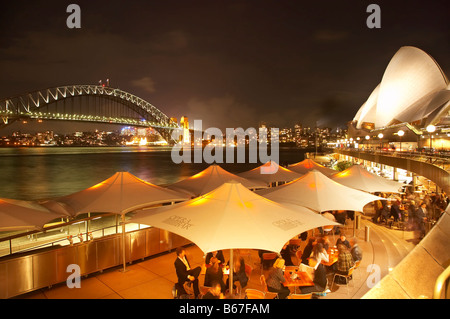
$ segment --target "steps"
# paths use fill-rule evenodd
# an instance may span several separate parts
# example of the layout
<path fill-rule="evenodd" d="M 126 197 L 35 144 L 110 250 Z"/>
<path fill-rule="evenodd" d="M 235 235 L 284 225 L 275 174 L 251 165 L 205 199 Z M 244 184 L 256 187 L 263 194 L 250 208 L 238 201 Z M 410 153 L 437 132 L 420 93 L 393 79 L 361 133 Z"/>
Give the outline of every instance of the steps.
<path fill-rule="evenodd" d="M 360 228 L 355 234 L 363 251 L 363 259 L 357 276 L 353 280 L 353 286 L 347 295 L 346 287 L 341 287 L 332 289 L 332 293 L 328 294 L 324 299 L 345 299 L 349 298 L 356 299 L 360 299 L 370 290 L 368 280 L 371 281 L 373 276 L 369 277 L 372 273 L 370 264 L 379 265 L 380 275 L 380 280 L 389 274 L 392 269 L 404 258 L 405 258 L 414 247 L 414 245 L 405 240 L 411 236 L 411 234 L 403 234 L 403 231 L 389 228 L 384 225 L 377 225 L 371 222 L 370 218 L 366 216 L 362 216 Z M 352 223 L 350 222 L 345 228 L 345 232 L 350 240 L 353 234 Z M 370 242 L 365 241 L 365 226 L 370 226 Z"/>

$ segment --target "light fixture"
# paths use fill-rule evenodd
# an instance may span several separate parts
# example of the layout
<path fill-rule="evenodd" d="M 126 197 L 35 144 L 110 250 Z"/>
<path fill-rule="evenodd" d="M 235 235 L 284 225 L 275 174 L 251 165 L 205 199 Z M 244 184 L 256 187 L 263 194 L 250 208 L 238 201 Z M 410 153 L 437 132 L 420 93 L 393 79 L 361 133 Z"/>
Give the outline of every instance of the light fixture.
<path fill-rule="evenodd" d="M 382 134 L 384 133 L 379 133 L 378 136 L 378 138 L 382 139 L 384 135 Z"/>
<path fill-rule="evenodd" d="M 399 137 L 400 135 L 400 137 L 404 136 L 405 132 L 403 130 L 399 130 L 397 133 Z"/>
<path fill-rule="evenodd" d="M 431 124 L 426 127 L 427 132 L 431 133 L 435 132 L 436 128 L 434 125 Z"/>

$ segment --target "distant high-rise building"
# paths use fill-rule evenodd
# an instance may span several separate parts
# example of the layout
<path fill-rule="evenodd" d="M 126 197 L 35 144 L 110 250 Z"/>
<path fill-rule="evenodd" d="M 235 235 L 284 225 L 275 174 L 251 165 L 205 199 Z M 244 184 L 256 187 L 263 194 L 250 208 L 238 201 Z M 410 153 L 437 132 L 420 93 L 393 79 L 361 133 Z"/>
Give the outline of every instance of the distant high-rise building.
<path fill-rule="evenodd" d="M 188 117 L 186 116 L 182 116 L 180 120 L 180 125 L 183 130 L 183 142 L 186 143 L 190 143 L 190 137 L 189 126 Z"/>

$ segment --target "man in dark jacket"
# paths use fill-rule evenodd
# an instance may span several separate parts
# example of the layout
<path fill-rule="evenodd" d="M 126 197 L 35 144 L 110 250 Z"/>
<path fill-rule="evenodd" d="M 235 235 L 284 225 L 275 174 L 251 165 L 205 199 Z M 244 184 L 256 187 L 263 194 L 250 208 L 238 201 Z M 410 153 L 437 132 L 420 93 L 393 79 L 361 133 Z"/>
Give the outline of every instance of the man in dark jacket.
<path fill-rule="evenodd" d="M 193 269 L 191 269 L 190 265 L 186 257 L 186 253 L 183 248 L 179 247 L 176 251 L 177 254 L 177 258 L 174 263 L 175 268 L 178 279 L 177 287 L 180 295 L 187 294 L 183 286 L 186 281 L 193 284 L 195 298 L 197 298 L 199 294 L 199 284 L 198 277 L 201 271 L 201 267 L 197 267 Z"/>

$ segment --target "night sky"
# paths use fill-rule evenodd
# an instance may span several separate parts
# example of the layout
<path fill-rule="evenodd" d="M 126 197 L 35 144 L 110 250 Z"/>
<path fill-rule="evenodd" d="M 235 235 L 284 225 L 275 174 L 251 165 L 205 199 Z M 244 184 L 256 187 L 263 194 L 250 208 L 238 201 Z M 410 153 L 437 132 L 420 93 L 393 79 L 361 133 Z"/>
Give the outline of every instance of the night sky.
<path fill-rule="evenodd" d="M 391 58 L 401 46 L 415 46 L 430 54 L 448 76 L 450 69 L 449 49 L 450 39 L 449 1 L 443 1 L 376 1 L 351 0 L 315 1 L 256 0 L 236 1 L 149 0 L 143 1 L 62 1 L 18 1 L 3 2 L 0 12 L 1 39 L 0 52 L 0 98 L 40 89 L 69 84 L 96 84 L 101 79 L 110 79 L 112 86 L 132 93 L 147 100 L 169 116 L 180 117 L 186 114 L 191 122 L 195 119 L 203 119 L 203 128 L 210 127 L 256 127 L 261 120 L 277 127 L 293 126 L 297 122 L 312 126 L 345 127 L 379 82 Z M 68 29 L 66 8 L 71 2 L 81 6 L 81 29 Z M 366 8 L 371 2 L 381 6 L 381 29 L 368 29 Z"/>

